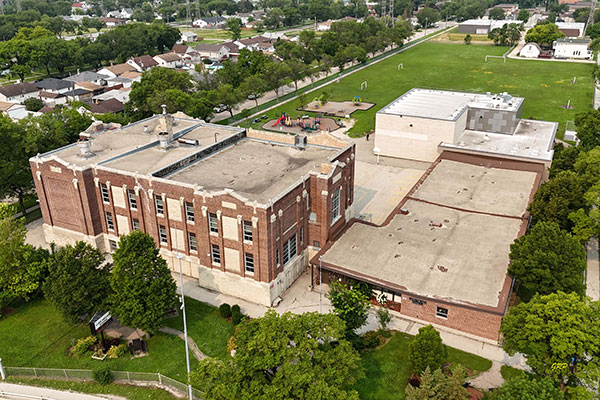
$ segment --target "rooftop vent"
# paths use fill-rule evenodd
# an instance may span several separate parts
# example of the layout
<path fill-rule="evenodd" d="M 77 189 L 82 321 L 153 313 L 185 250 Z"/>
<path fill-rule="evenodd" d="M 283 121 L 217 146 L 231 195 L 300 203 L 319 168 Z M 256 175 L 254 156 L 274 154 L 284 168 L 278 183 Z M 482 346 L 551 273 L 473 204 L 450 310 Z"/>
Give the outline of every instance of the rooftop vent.
<path fill-rule="evenodd" d="M 91 157 L 93 155 L 91 151 L 91 140 L 88 138 L 80 138 L 77 143 L 77 145 L 79 149 L 79 156 L 85 158 Z"/>
<path fill-rule="evenodd" d="M 305 149 L 307 142 L 307 137 L 304 135 L 295 135 L 294 140 L 294 147 L 301 149 Z"/>
<path fill-rule="evenodd" d="M 198 140 L 194 139 L 178 138 L 177 141 L 179 143 L 196 146 L 198 146 L 199 143 Z"/>
<path fill-rule="evenodd" d="M 169 136 L 168 132 L 164 131 L 158 134 L 160 148 L 162 149 L 166 149 L 169 147 L 170 143 Z"/>

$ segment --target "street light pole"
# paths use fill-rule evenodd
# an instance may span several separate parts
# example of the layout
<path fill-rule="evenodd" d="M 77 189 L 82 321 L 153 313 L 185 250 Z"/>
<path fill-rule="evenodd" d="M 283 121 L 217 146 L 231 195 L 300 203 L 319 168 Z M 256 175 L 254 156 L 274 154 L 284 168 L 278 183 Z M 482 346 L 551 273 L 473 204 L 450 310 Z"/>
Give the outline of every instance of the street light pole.
<path fill-rule="evenodd" d="M 178 259 L 179 267 L 180 280 L 181 296 L 181 307 L 183 319 L 184 333 L 185 348 L 186 356 L 186 363 L 188 382 L 188 392 L 189 400 L 193 400 L 192 387 L 190 381 L 190 365 L 189 350 L 187 328 L 185 305 L 184 286 L 183 282 L 182 265 L 181 259 L 184 257 L 180 254 L 178 248 L 177 233 L 175 234 L 176 248 L 176 258 Z M 177 224 L 175 224 L 175 229 L 177 232 Z"/>

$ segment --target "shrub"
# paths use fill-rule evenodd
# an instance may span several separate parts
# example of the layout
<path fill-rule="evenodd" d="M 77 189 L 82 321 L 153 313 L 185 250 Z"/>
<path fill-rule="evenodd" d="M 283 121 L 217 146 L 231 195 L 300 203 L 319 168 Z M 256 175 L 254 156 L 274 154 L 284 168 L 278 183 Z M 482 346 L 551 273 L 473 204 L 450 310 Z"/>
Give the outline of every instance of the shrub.
<path fill-rule="evenodd" d="M 82 356 L 89 352 L 90 351 L 90 347 L 94 345 L 97 341 L 96 337 L 92 336 L 87 336 L 89 337 L 77 339 L 77 342 L 70 353 L 74 356 Z"/>
<path fill-rule="evenodd" d="M 362 337 L 357 334 L 353 331 L 347 331 L 346 334 L 346 338 L 350 344 L 358 351 L 362 351 L 365 347 L 365 343 Z"/>
<path fill-rule="evenodd" d="M 381 336 L 379 332 L 375 331 L 370 331 L 366 333 L 365 333 L 362 338 L 364 342 L 365 347 L 368 348 L 375 348 L 381 344 Z"/>
<path fill-rule="evenodd" d="M 236 350 L 235 336 L 233 334 L 229 339 L 227 343 L 227 347 L 228 353 L 230 353 L 234 350 Z"/>
<path fill-rule="evenodd" d="M 107 353 L 108 358 L 113 359 L 114 359 L 127 355 L 129 352 L 128 348 L 125 344 L 121 344 L 117 346 L 114 346 L 116 345 L 111 346 Z"/>
<path fill-rule="evenodd" d="M 241 313 L 241 310 L 239 305 L 236 304 L 232 306 L 231 309 L 232 314 L 235 313 Z"/>
<path fill-rule="evenodd" d="M 234 325 L 237 325 L 242 321 L 243 315 L 240 311 L 234 310 L 232 308 L 232 321 Z"/>
<path fill-rule="evenodd" d="M 377 319 L 380 325 L 380 329 L 383 331 L 387 329 L 387 327 L 391 321 L 391 316 L 388 309 L 383 308 L 379 308 L 376 313 Z"/>
<path fill-rule="evenodd" d="M 41 99 L 37 98 L 29 98 L 24 101 L 24 103 L 27 111 L 32 111 L 36 112 L 40 110 L 44 105 L 44 104 Z"/>
<path fill-rule="evenodd" d="M 447 359 L 447 349 L 443 344 L 439 332 L 431 325 L 419 328 L 419 332 L 409 344 L 409 363 L 411 371 L 415 373 L 420 374 L 428 367 L 432 370 L 440 369 Z"/>
<path fill-rule="evenodd" d="M 232 313 L 232 311 L 230 305 L 226 303 L 219 305 L 219 311 L 221 316 L 226 319 L 227 318 L 231 317 Z"/>
<path fill-rule="evenodd" d="M 113 379 L 114 381 L 114 376 L 109 366 L 103 365 L 93 370 L 92 375 L 93 373 L 93 379 L 97 382 L 102 385 L 106 385 L 112 383 Z"/>

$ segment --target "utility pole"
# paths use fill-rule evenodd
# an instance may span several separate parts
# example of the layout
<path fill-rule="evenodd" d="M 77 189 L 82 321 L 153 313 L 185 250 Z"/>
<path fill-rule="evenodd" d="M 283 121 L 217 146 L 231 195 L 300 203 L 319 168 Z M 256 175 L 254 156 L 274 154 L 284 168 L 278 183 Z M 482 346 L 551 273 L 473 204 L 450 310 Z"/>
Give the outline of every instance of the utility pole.
<path fill-rule="evenodd" d="M 189 0 L 186 0 L 186 25 L 188 24 L 188 20 L 191 26 L 191 18 L 190 5 Z"/>

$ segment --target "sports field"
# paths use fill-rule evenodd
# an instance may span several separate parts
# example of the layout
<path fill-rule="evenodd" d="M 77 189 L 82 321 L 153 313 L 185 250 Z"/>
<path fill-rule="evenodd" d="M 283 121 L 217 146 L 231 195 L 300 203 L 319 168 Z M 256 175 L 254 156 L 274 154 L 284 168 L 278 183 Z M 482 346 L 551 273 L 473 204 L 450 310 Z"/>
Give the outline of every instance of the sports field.
<path fill-rule="evenodd" d="M 416 87 L 479 92 L 504 92 L 525 98 L 523 118 L 539 119 L 560 122 L 559 137 L 563 136 L 565 121 L 573 119 L 577 112 L 585 111 L 591 108 L 593 95 L 592 76 L 592 64 L 507 59 L 505 65 L 501 59 L 495 58 L 484 61 L 486 55 L 501 55 L 509 48 L 503 47 L 426 42 L 342 79 L 339 83 L 332 83 L 323 89 L 332 93 L 332 100 L 340 101 L 349 100 L 358 95 L 364 101 L 377 104 L 368 111 L 358 111 L 353 114 L 357 124 L 349 131 L 352 136 L 360 136 L 375 127 L 375 112 L 411 88 Z M 293 101 L 267 113 L 272 118 L 284 111 L 290 113 L 294 119 L 297 113 L 298 101 Z M 362 81 L 367 81 L 367 89 L 360 91 Z M 308 95 L 310 99 L 320 94 L 321 90 Z M 563 108 L 570 99 L 572 110 Z M 403 69 L 398 70 L 398 63 L 403 63 Z M 576 84 L 571 83 L 576 76 Z M 254 124 L 257 129 L 260 124 Z"/>

